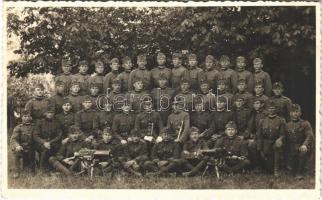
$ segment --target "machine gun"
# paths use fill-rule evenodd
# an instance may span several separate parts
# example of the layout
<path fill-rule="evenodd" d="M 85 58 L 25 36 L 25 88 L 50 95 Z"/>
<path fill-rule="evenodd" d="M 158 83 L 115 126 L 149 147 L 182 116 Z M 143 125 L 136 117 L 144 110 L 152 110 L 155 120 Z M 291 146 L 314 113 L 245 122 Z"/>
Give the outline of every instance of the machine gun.
<path fill-rule="evenodd" d="M 228 154 L 228 152 L 223 148 L 213 148 L 215 149 L 211 149 L 199 150 L 200 154 L 201 154 L 205 156 L 209 156 L 210 158 L 207 163 L 207 165 L 202 175 L 203 178 L 211 165 L 212 166 L 213 166 L 215 170 L 217 178 L 220 179 L 220 173 L 219 169 L 224 167 L 226 159 L 226 157 Z"/>
<path fill-rule="evenodd" d="M 76 174 L 80 175 L 82 174 L 86 174 L 90 175 L 91 180 L 93 178 L 94 170 L 95 167 L 98 167 L 98 163 L 103 159 L 110 158 L 112 157 L 110 150 L 96 150 L 82 149 L 79 151 L 74 153 L 74 156 L 69 159 L 74 160 L 75 160 L 75 164 L 79 163 L 80 161 L 81 171 L 78 173 Z"/>

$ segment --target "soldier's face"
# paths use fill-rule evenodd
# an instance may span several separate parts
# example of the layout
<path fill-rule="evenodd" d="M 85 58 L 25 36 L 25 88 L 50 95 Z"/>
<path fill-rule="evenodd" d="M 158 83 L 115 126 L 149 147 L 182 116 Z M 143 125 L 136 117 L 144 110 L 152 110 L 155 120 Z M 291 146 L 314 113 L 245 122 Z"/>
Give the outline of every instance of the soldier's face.
<path fill-rule="evenodd" d="M 237 130 L 234 128 L 226 128 L 225 130 L 225 134 L 229 137 L 234 137 L 236 133 Z"/>
<path fill-rule="evenodd" d="M 220 110 L 225 109 L 226 105 L 226 102 L 224 101 L 218 101 L 217 106 L 218 109 Z"/>
<path fill-rule="evenodd" d="M 205 94 L 209 92 L 209 85 L 207 84 L 201 84 L 200 89 L 203 94 Z"/>
<path fill-rule="evenodd" d="M 118 92 L 120 92 L 121 88 L 121 85 L 119 84 L 112 84 L 112 87 L 113 91 Z"/>
<path fill-rule="evenodd" d="M 274 107 L 269 107 L 268 110 L 269 115 L 275 115 L 276 113 L 276 108 Z"/>
<path fill-rule="evenodd" d="M 146 60 L 138 60 L 137 63 L 139 68 L 141 69 L 145 69 L 147 63 Z"/>
<path fill-rule="evenodd" d="M 189 66 L 194 67 L 197 65 L 197 60 L 193 58 L 188 60 Z"/>
<path fill-rule="evenodd" d="M 80 86 L 78 85 L 74 85 L 71 87 L 71 91 L 76 94 L 80 91 Z"/>
<path fill-rule="evenodd" d="M 263 104 L 259 101 L 255 101 L 253 105 L 253 106 L 256 111 L 260 110 L 263 106 Z"/>
<path fill-rule="evenodd" d="M 126 105 L 125 104 L 122 108 L 123 112 L 125 113 L 129 113 L 130 111 L 130 106 Z"/>
<path fill-rule="evenodd" d="M 69 138 L 73 141 L 77 141 L 79 137 L 79 133 L 77 132 L 73 132 L 69 134 Z"/>
<path fill-rule="evenodd" d="M 200 103 L 200 104 L 195 105 L 195 108 L 197 112 L 202 112 L 203 110 L 203 104 Z"/>
<path fill-rule="evenodd" d="M 132 141 L 136 143 L 139 142 L 140 138 L 137 136 L 133 136 L 132 139 Z"/>
<path fill-rule="evenodd" d="M 159 81 L 159 87 L 161 88 L 165 88 L 167 84 L 167 80 L 161 79 Z"/>
<path fill-rule="evenodd" d="M 95 87 L 91 87 L 90 89 L 90 93 L 93 97 L 94 96 L 98 95 L 99 91 L 99 88 Z"/>
<path fill-rule="evenodd" d="M 88 69 L 88 65 L 84 64 L 83 64 L 79 66 L 79 72 L 82 73 L 87 73 Z"/>
<path fill-rule="evenodd" d="M 246 87 L 246 84 L 244 83 L 239 83 L 237 86 L 238 91 L 242 92 L 245 91 Z"/>
<path fill-rule="evenodd" d="M 92 106 L 92 102 L 90 101 L 86 101 L 82 103 L 83 106 L 85 110 L 90 109 Z"/>
<path fill-rule="evenodd" d="M 187 83 L 182 83 L 181 86 L 181 91 L 183 92 L 187 92 L 189 89 L 189 84 Z"/>
<path fill-rule="evenodd" d="M 174 67 L 179 67 L 181 64 L 181 59 L 177 58 L 173 58 L 172 60 Z"/>
<path fill-rule="evenodd" d="M 152 110 L 152 104 L 146 104 L 148 105 L 143 105 L 143 108 L 145 112 L 151 112 Z"/>
<path fill-rule="evenodd" d="M 190 137 L 191 140 L 195 142 L 196 141 L 199 139 L 199 133 L 197 132 L 191 132 Z"/>
<path fill-rule="evenodd" d="M 127 70 L 131 70 L 133 65 L 131 61 L 125 61 L 127 62 L 123 63 L 123 68 Z"/>
<path fill-rule="evenodd" d="M 69 65 L 66 65 L 62 66 L 62 69 L 64 73 L 69 73 L 71 70 L 71 66 Z"/>
<path fill-rule="evenodd" d="M 263 66 L 261 62 L 257 62 L 253 64 L 253 65 L 255 72 L 257 72 L 261 70 Z"/>
<path fill-rule="evenodd" d="M 46 112 L 45 115 L 46 118 L 49 119 L 53 119 L 54 115 L 54 113 L 52 112 Z"/>
<path fill-rule="evenodd" d="M 280 88 L 274 88 L 273 91 L 274 95 L 279 96 L 282 94 L 283 90 Z"/>
<path fill-rule="evenodd" d="M 239 69 L 244 69 L 246 65 L 245 60 L 241 59 L 237 59 L 236 62 L 236 67 Z"/>
<path fill-rule="evenodd" d="M 292 120 L 298 120 L 301 116 L 302 113 L 300 112 L 302 111 L 294 110 L 290 112 L 290 116 Z"/>
<path fill-rule="evenodd" d="M 264 90 L 265 89 L 261 86 L 255 86 L 255 90 L 254 88 L 255 94 L 259 95 L 262 94 L 263 94 Z"/>
<path fill-rule="evenodd" d="M 102 136 L 102 138 L 104 143 L 109 143 L 111 141 L 112 137 L 111 133 L 105 132 L 107 133 L 103 133 Z"/>
<path fill-rule="evenodd" d="M 135 90 L 137 91 L 141 91 L 143 88 L 143 83 L 141 82 L 136 82 L 134 85 Z"/>
<path fill-rule="evenodd" d="M 114 61 L 111 65 L 111 67 L 112 71 L 116 71 L 119 70 L 119 63 L 115 62 Z"/>
<path fill-rule="evenodd" d="M 230 63 L 229 61 L 225 60 L 224 61 L 220 61 L 220 65 L 222 69 L 227 69 Z"/>
<path fill-rule="evenodd" d="M 31 123 L 32 119 L 33 118 L 29 115 L 23 115 L 22 118 L 22 123 L 29 124 L 27 123 Z"/>
<path fill-rule="evenodd" d="M 209 59 L 206 59 L 205 64 L 206 69 L 212 69 L 214 64 L 213 60 Z"/>
<path fill-rule="evenodd" d="M 65 103 L 65 105 L 64 103 L 62 107 L 63 111 L 68 112 L 72 109 L 72 105 L 69 103 Z"/>
<path fill-rule="evenodd" d="M 103 63 L 99 63 L 95 64 L 95 70 L 97 74 L 103 74 L 104 70 L 104 66 Z"/>
<path fill-rule="evenodd" d="M 221 91 L 225 91 L 226 89 L 226 84 L 222 83 L 219 83 L 218 86 L 218 90 Z"/>
<path fill-rule="evenodd" d="M 241 108 L 244 104 L 244 100 L 242 99 L 238 99 L 235 103 L 235 104 L 237 108 Z"/>
<path fill-rule="evenodd" d="M 158 64 L 160 65 L 164 65 L 166 61 L 165 57 L 163 56 L 158 56 L 157 59 Z"/>
<path fill-rule="evenodd" d="M 34 95 L 40 97 L 44 95 L 44 91 L 40 88 L 35 88 L 34 94 L 36 94 Z"/>
<path fill-rule="evenodd" d="M 65 89 L 64 85 L 58 85 L 56 88 L 56 92 L 59 94 L 63 94 Z"/>

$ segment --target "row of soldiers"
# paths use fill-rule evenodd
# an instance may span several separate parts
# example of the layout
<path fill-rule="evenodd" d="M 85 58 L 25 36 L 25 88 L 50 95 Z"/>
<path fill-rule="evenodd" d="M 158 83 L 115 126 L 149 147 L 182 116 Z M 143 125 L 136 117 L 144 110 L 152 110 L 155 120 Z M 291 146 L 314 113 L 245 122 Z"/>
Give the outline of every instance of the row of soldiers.
<path fill-rule="evenodd" d="M 137 62 L 139 68 L 131 71 L 132 65 L 131 60 L 127 57 L 123 59 L 124 72 L 118 75 L 119 59 L 111 59 L 111 72 L 103 77 L 104 65 L 99 60 L 95 64 L 96 74 L 92 76 L 87 75 L 88 65 L 84 60 L 79 63 L 79 74 L 70 75 L 71 67 L 69 61 L 63 61 L 63 74 L 56 77 L 56 95 L 48 99 L 44 95 L 44 87 L 40 84 L 35 86 L 35 97 L 26 104 L 25 113 L 22 118 L 22 124 L 16 127 L 11 138 L 11 144 L 16 155 L 17 173 L 21 162 L 34 163 L 34 151 L 39 152 L 40 169 L 48 169 L 49 164 L 67 173 L 64 160 L 77 150 L 73 145 L 75 132 L 80 133 L 80 140 L 90 148 L 98 148 L 100 143 L 109 144 L 103 136 L 118 141 L 116 146 L 128 148 L 125 155 L 117 153 L 122 167 L 135 174 L 142 174 L 142 169 L 156 171 L 161 174 L 171 170 L 185 168 L 188 164 L 179 159 L 185 154 L 200 155 L 199 150 L 222 146 L 233 151 L 238 160 L 229 171 L 238 171 L 248 165 L 254 168 L 266 168 L 278 176 L 282 164 L 292 169 L 295 174 L 302 175 L 308 155 L 313 149 L 313 131 L 308 121 L 301 119 L 301 110 L 299 105 L 293 105 L 290 99 L 282 95 L 284 86 L 279 82 L 272 85 L 268 73 L 262 71 L 262 61 L 258 58 L 254 59 L 254 74 L 245 70 L 245 57 L 236 57 L 236 71 L 229 68 L 230 62 L 227 56 L 221 56 L 219 72 L 214 66 L 213 56 L 207 56 L 205 72 L 198 67 L 195 54 L 189 55 L 189 68 L 182 67 L 180 54 L 173 54 L 174 69 L 170 70 L 164 66 L 165 55 L 159 52 L 157 59 L 159 66 L 151 71 L 146 70 L 146 57 L 139 54 Z M 129 145 L 134 141 L 141 142 L 147 149 L 144 162 L 140 162 L 138 149 L 140 145 Z M 197 161 L 187 174 L 193 175 L 204 167 L 206 161 L 201 158 L 202 164 Z M 176 150 L 167 147 L 166 141 L 171 141 Z M 160 154 L 160 158 L 155 157 L 156 152 Z M 153 163 L 161 168 L 151 167 Z M 203 142 L 202 148 L 197 139 Z M 169 158 L 176 158 L 172 162 Z M 70 148 L 69 153 L 65 151 Z"/>

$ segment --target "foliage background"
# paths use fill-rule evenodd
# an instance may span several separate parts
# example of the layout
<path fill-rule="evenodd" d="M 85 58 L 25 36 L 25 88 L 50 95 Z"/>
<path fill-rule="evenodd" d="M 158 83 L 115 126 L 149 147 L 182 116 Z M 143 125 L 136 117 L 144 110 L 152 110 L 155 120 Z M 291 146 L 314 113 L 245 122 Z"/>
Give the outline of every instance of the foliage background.
<path fill-rule="evenodd" d="M 295 102 L 303 105 L 304 117 L 314 123 L 315 103 L 315 7 L 268 7 L 192 7 L 114 8 L 47 8 L 8 8 L 7 22 L 8 38 L 17 38 L 19 45 L 13 52 L 19 55 L 21 59 L 12 61 L 7 66 L 11 77 L 25 77 L 29 74 L 48 73 L 55 74 L 60 73 L 60 63 L 62 57 L 71 57 L 75 67 L 80 59 L 86 59 L 91 62 L 98 58 L 102 59 L 107 66 L 112 57 L 121 57 L 128 55 L 134 59 L 138 53 L 146 53 L 148 57 L 149 69 L 155 66 L 155 53 L 160 50 L 168 55 L 168 64 L 171 68 L 170 58 L 172 53 L 178 51 L 193 52 L 198 54 L 199 61 L 201 64 L 207 54 L 212 54 L 218 59 L 221 55 L 228 54 L 233 61 L 237 55 L 245 55 L 248 59 L 248 67 L 251 71 L 251 59 L 258 56 L 264 59 L 265 70 L 271 74 L 273 81 L 282 81 L 286 89 L 285 94 Z M 9 77 L 9 89 L 11 84 Z"/>

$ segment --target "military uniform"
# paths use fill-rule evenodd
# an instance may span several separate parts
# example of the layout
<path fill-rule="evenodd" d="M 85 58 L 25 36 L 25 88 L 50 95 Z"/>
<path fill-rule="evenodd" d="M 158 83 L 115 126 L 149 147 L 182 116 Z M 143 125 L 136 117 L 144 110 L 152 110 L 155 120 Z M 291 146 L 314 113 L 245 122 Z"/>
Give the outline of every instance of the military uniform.
<path fill-rule="evenodd" d="M 208 83 L 210 87 L 214 92 L 217 91 L 217 80 L 219 75 L 219 71 L 215 69 L 210 69 L 212 70 L 205 70 L 204 74 L 203 72 L 205 78 Z"/>
<path fill-rule="evenodd" d="M 220 137 L 224 135 L 225 129 L 226 124 L 230 121 L 232 121 L 234 120 L 234 116 L 232 111 L 222 110 L 217 110 L 217 111 L 212 113 L 210 119 L 211 117 L 211 129 L 213 132 L 212 136 L 213 135 L 215 135 L 218 137 Z M 208 144 L 214 144 L 213 141 L 217 140 L 215 139 L 211 139 Z"/>
<path fill-rule="evenodd" d="M 61 113 L 62 111 L 62 107 L 64 100 L 64 96 L 60 94 L 58 94 L 54 95 L 53 97 L 51 97 L 49 101 L 51 102 L 50 104 L 54 106 L 55 112 L 57 114 Z"/>
<path fill-rule="evenodd" d="M 127 140 L 130 135 L 131 132 L 134 127 L 135 121 L 135 116 L 131 114 L 119 113 L 117 114 L 116 114 L 113 120 L 112 128 L 113 134 L 115 134 L 116 137 L 121 140 Z"/>
<path fill-rule="evenodd" d="M 171 75 L 171 80 L 170 78 L 172 88 L 177 89 L 179 88 L 182 78 L 183 79 L 187 78 L 187 69 L 185 67 L 181 66 L 177 67 L 172 68 Z"/>
<path fill-rule="evenodd" d="M 139 91 L 132 90 L 127 93 L 126 96 L 127 101 L 131 104 L 132 110 L 136 113 L 140 113 L 141 110 L 142 112 L 141 103 L 146 100 L 150 100 L 152 99 L 148 91 L 145 90 Z"/>
<path fill-rule="evenodd" d="M 255 101 L 259 100 L 263 102 L 264 104 L 264 108 L 267 108 L 269 101 L 270 100 L 269 97 L 264 94 L 260 95 L 255 95 L 251 97 L 250 101 L 250 105 L 253 105 Z"/>
<path fill-rule="evenodd" d="M 227 91 L 230 92 L 234 93 L 236 91 L 237 83 L 237 73 L 233 70 L 228 68 L 226 69 L 220 69 L 218 73 L 218 78 L 219 76 L 221 80 L 222 79 L 226 81 L 225 82 L 227 83 Z M 218 86 L 218 83 L 217 84 Z"/>
<path fill-rule="evenodd" d="M 103 131 L 105 129 L 103 128 L 110 127 L 111 129 L 112 125 L 114 116 L 114 113 L 110 111 L 106 111 L 102 110 L 96 112 L 96 117 L 94 121 L 94 129 L 97 130 Z"/>
<path fill-rule="evenodd" d="M 212 133 L 211 126 L 211 114 L 207 112 L 193 112 L 190 116 L 190 120 L 191 126 L 196 127 L 199 129 L 200 133 L 206 132 L 204 134 L 204 138 L 210 139 L 209 138 Z"/>
<path fill-rule="evenodd" d="M 80 111 L 81 109 L 82 111 L 82 104 L 84 97 L 85 96 L 81 96 L 77 94 L 78 95 L 72 94 L 71 94 L 66 98 L 68 98 L 72 105 L 72 109 L 74 113 L 76 113 Z"/>
<path fill-rule="evenodd" d="M 84 109 L 76 113 L 75 124 L 78 128 L 79 127 L 82 132 L 83 132 L 85 137 L 87 137 L 92 136 L 97 137 L 97 127 L 94 126 L 96 122 L 95 122 L 97 114 L 97 112 L 93 109 L 86 110 Z"/>
<path fill-rule="evenodd" d="M 187 75 L 190 85 L 190 89 L 193 91 L 199 91 L 200 86 L 201 82 L 204 78 L 204 73 L 202 69 L 198 67 L 193 67 L 195 68 L 188 68 L 186 72 L 189 75 Z"/>
<path fill-rule="evenodd" d="M 235 120 L 234 120 L 236 123 L 239 136 L 243 136 L 244 139 L 248 139 L 253 138 L 255 137 L 253 132 L 252 131 L 252 126 L 253 128 L 252 122 L 253 124 L 252 114 L 250 109 L 246 108 L 244 106 L 240 108 L 236 108 L 234 111 L 234 116 Z"/>
<path fill-rule="evenodd" d="M 182 124 L 182 129 L 179 140 L 182 142 L 186 141 L 187 140 L 189 135 L 190 121 L 190 117 L 188 113 L 180 110 L 178 113 L 176 113 L 174 112 L 169 115 L 167 122 L 167 128 L 170 129 L 170 134 L 172 134 L 172 138 L 177 138 L 179 132 Z"/>
<path fill-rule="evenodd" d="M 139 69 L 139 68 L 132 71 L 129 76 L 128 84 L 128 88 L 129 90 L 133 90 L 133 84 L 139 80 L 143 82 L 144 88 L 146 90 L 150 90 L 151 88 L 151 72 L 149 70 L 145 69 Z"/>
<path fill-rule="evenodd" d="M 117 78 L 119 76 L 119 72 L 117 71 L 112 71 L 107 74 L 106 75 L 104 78 L 103 83 L 103 91 L 104 91 L 103 93 L 105 94 L 107 90 L 107 88 L 110 88 L 111 89 L 112 84 L 113 80 Z"/>
<path fill-rule="evenodd" d="M 151 94 L 155 107 L 156 111 L 158 111 L 164 124 L 165 122 L 166 124 L 169 115 L 171 114 L 170 107 L 172 104 L 174 92 L 175 92 L 173 88 L 165 87 L 167 88 L 156 88 L 152 89 Z"/>
<path fill-rule="evenodd" d="M 140 132 L 140 137 L 142 138 L 145 136 L 152 136 L 155 138 L 158 136 L 161 130 L 162 128 L 163 130 L 163 123 L 160 114 L 154 111 L 151 111 L 150 113 L 143 111 L 144 112 L 140 113 L 136 116 L 135 125 L 134 129 Z M 153 130 L 151 130 L 151 129 L 153 125 Z"/>
<path fill-rule="evenodd" d="M 122 91 L 122 92 L 126 92 L 129 91 L 129 77 L 131 72 L 130 70 L 126 70 L 124 71 L 118 75 L 117 79 L 119 79 L 121 83 Z"/>
<path fill-rule="evenodd" d="M 168 81 L 169 83 L 171 76 L 171 71 L 170 69 L 165 67 L 166 66 L 158 66 L 157 68 L 153 68 L 151 71 L 151 76 L 153 83 L 153 88 L 155 88 L 159 87 L 159 82 L 158 82 L 161 76 L 165 76 L 165 77 Z"/>
<path fill-rule="evenodd" d="M 123 166 L 127 172 L 137 174 L 134 172 L 142 172 L 142 171 L 144 168 L 144 164 L 149 158 L 149 153 L 148 148 L 146 143 L 140 140 L 136 142 L 132 141 L 128 142 L 127 144 L 123 146 L 124 150 L 123 149 L 124 155 Z M 132 160 L 134 160 L 136 166 L 129 166 L 127 167 L 125 163 Z"/>
<path fill-rule="evenodd" d="M 291 99 L 281 94 L 282 95 L 275 95 L 275 94 L 269 99 L 275 102 L 277 109 L 277 114 L 281 117 L 285 118 L 288 122 L 290 118 L 289 114 L 290 112 L 290 108 L 292 104 L 292 103 Z M 273 86 L 273 91 L 276 87 L 276 89 L 280 89 L 283 90 L 283 86 L 282 83 L 278 82 L 275 82 Z"/>
<path fill-rule="evenodd" d="M 61 126 L 61 129 L 63 134 L 63 138 L 66 138 L 67 136 L 69 127 L 75 124 L 75 119 L 76 114 L 72 112 L 68 112 L 68 113 L 63 112 L 61 113 L 57 115 L 56 114 L 56 118 Z"/>
<path fill-rule="evenodd" d="M 183 105 L 183 110 L 187 112 L 191 112 L 192 111 L 193 103 L 193 94 L 195 94 L 191 91 L 186 91 L 184 92 L 180 90 L 175 96 L 174 99 L 176 101 L 182 101 Z"/>
<path fill-rule="evenodd" d="M 65 86 L 65 95 L 68 95 L 69 94 L 69 90 L 71 86 L 72 78 L 73 74 L 69 72 L 70 73 L 63 73 L 59 75 L 58 75 L 54 78 L 55 82 L 63 82 Z"/>
<path fill-rule="evenodd" d="M 25 106 L 25 110 L 26 110 L 30 113 L 32 118 L 36 121 L 43 118 L 43 116 L 46 111 L 48 107 L 53 106 L 50 101 L 50 100 L 45 97 L 35 97 L 30 100 L 29 100 Z"/>
<path fill-rule="evenodd" d="M 250 72 L 246 70 L 240 70 L 236 69 L 237 76 L 237 80 L 243 79 L 244 80 L 245 80 L 247 88 L 247 92 L 252 93 L 253 93 L 254 85 L 255 84 L 253 74 Z"/>
<path fill-rule="evenodd" d="M 105 94 L 106 92 L 107 91 L 103 89 L 104 75 L 102 74 L 98 74 L 96 73 L 91 76 L 90 77 L 88 81 L 89 85 L 93 85 L 94 84 L 98 86 L 100 92 L 98 93 L 101 94 Z"/>
<path fill-rule="evenodd" d="M 260 72 L 256 72 L 253 74 L 254 78 L 254 82 L 257 83 L 255 82 L 259 82 L 263 85 L 264 89 L 264 92 L 266 96 L 271 96 L 272 89 L 272 85 L 270 76 L 267 72 L 261 71 Z"/>
<path fill-rule="evenodd" d="M 239 98 L 243 98 L 245 102 L 245 106 L 249 108 L 250 109 L 254 108 L 253 107 L 253 103 L 252 105 L 253 98 L 252 100 L 253 96 L 252 93 L 247 92 L 249 91 L 240 92 L 238 90 L 232 98 L 232 104 L 234 105 L 237 99 Z"/>
<path fill-rule="evenodd" d="M 72 76 L 72 82 L 78 82 L 80 87 L 79 95 L 84 95 L 88 94 L 89 88 L 89 82 L 90 76 L 91 75 L 87 74 L 78 73 Z"/>
<path fill-rule="evenodd" d="M 111 91 L 107 96 L 109 102 L 112 106 L 113 112 L 122 112 L 122 106 L 127 102 L 127 98 L 126 94 L 119 92 Z"/>

